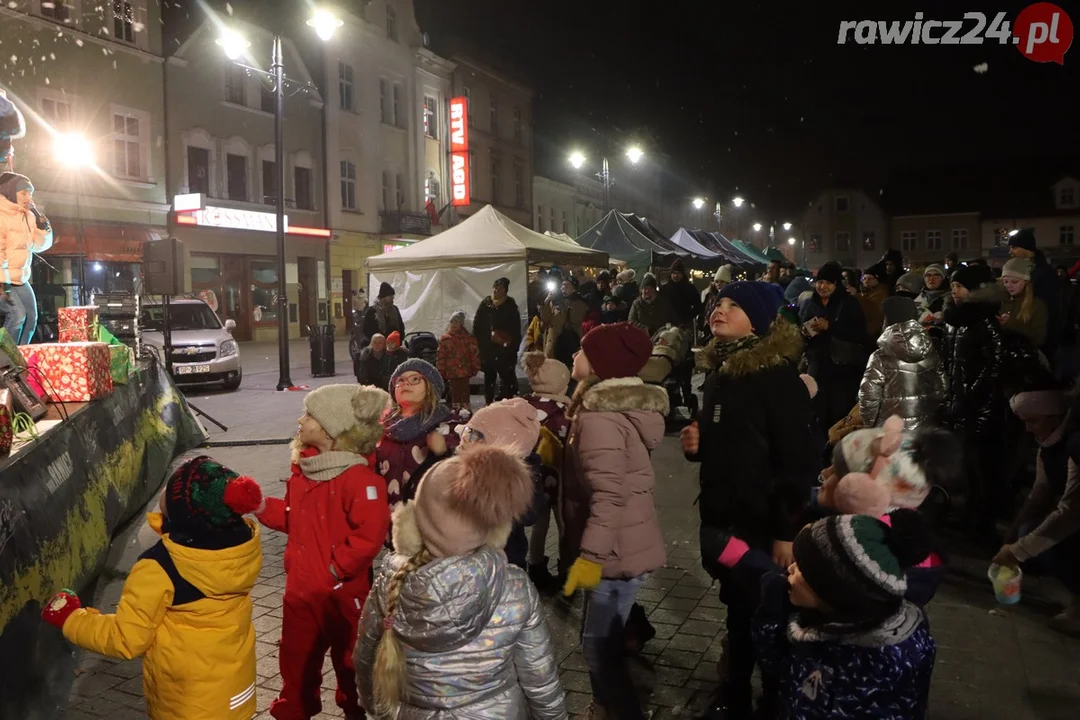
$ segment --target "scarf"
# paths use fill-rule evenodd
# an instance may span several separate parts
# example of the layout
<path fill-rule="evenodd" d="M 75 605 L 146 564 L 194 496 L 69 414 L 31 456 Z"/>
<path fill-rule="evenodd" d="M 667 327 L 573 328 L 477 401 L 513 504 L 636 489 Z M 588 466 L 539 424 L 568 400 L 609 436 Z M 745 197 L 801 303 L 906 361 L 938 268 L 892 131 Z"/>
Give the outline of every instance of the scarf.
<path fill-rule="evenodd" d="M 329 481 L 339 476 L 356 465 L 368 466 L 366 458 L 355 453 L 339 451 L 328 451 L 307 457 L 300 457 L 298 464 L 306 477 L 311 480 L 318 481 Z"/>
<path fill-rule="evenodd" d="M 396 319 L 390 310 L 396 306 L 390 305 L 384 305 L 380 302 L 376 307 L 376 319 L 380 334 L 387 335 L 390 328 L 390 323 Z"/>
<path fill-rule="evenodd" d="M 754 347 L 762 339 L 754 335 L 750 335 L 735 341 L 729 342 L 714 341 L 710 345 L 708 351 L 714 361 L 714 367 L 718 369 L 731 357 L 737 353 Z"/>
<path fill-rule="evenodd" d="M 506 300 L 509 296 L 506 296 L 501 299 L 497 299 L 492 295 L 491 300 L 493 307 L 497 308 L 504 304 Z"/>
<path fill-rule="evenodd" d="M 409 443 L 430 432 L 450 417 L 452 411 L 444 402 L 440 401 L 433 413 L 426 418 L 420 413 L 410 416 L 402 416 L 396 413 L 389 419 L 389 423 L 385 429 L 385 436 L 396 442 L 403 443 Z"/>
<path fill-rule="evenodd" d="M 937 290 L 930 290 L 926 288 L 922 289 L 922 294 L 928 304 L 934 303 L 949 290 L 944 287 L 942 287 Z"/>

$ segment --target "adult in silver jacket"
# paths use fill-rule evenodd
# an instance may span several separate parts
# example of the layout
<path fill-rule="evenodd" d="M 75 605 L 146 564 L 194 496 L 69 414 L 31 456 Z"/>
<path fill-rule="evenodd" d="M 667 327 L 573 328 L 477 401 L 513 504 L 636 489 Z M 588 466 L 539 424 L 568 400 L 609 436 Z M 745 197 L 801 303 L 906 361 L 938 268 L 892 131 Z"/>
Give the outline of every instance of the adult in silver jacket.
<path fill-rule="evenodd" d="M 882 303 L 886 313 L 886 326 L 877 341 L 878 347 L 869 360 L 859 391 L 859 410 L 866 427 L 879 427 L 892 415 L 903 417 L 905 430 L 914 430 L 924 425 L 935 424 L 943 401 L 947 382 L 944 367 L 930 337 L 915 317 L 918 310 L 910 299 L 893 296 Z"/>
<path fill-rule="evenodd" d="M 445 720 L 468 717 L 472 720 L 566 720 L 565 698 L 538 593 L 524 571 L 509 564 L 501 548 L 509 534 L 509 522 L 495 531 L 465 527 L 459 510 L 431 498 L 440 491 L 447 498 L 449 482 L 439 491 L 438 480 L 450 480 L 446 466 L 460 466 L 461 454 L 439 463 L 425 474 L 414 501 L 395 510 L 393 521 L 395 555 L 386 557 L 364 608 L 354 657 L 359 693 L 369 718 L 383 720 Z M 386 627 L 387 608 L 405 660 L 402 698 L 394 713 L 385 718 L 378 714 L 375 689 L 376 654 Z M 395 603 L 391 598 L 395 575 L 409 562 L 416 567 L 405 571 Z M 471 534 L 473 541 L 461 544 L 460 538 Z M 428 562 L 416 565 L 416 557 L 431 558 Z M 476 493 L 491 499 L 500 494 Z M 524 469 L 527 484 L 532 480 Z"/>

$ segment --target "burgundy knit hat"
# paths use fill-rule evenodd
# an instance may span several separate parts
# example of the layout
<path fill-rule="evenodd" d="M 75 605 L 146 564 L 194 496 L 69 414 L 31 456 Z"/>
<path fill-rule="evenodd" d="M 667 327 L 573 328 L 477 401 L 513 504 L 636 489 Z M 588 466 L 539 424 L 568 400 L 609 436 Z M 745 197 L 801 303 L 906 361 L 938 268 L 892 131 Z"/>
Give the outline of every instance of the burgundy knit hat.
<path fill-rule="evenodd" d="M 602 380 L 627 377 L 636 377 L 648 361 L 652 353 L 652 341 L 644 331 L 626 321 L 613 324 L 601 325 L 588 332 L 581 340 L 581 349 L 585 354 L 595 374 Z"/>

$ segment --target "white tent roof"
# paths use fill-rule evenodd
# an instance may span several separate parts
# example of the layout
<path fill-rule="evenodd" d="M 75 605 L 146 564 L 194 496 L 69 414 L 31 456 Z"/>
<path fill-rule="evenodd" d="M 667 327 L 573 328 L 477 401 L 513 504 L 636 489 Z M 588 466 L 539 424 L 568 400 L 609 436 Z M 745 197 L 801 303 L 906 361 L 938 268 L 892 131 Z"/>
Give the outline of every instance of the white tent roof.
<path fill-rule="evenodd" d="M 515 222 L 488 205 L 459 225 L 405 248 L 370 257 L 366 261 L 366 268 L 373 273 L 401 270 L 418 271 L 465 266 L 487 265 L 518 260 L 534 264 L 546 263 L 592 267 L 608 267 L 608 254 L 569 244 L 565 241 L 535 232 Z"/>

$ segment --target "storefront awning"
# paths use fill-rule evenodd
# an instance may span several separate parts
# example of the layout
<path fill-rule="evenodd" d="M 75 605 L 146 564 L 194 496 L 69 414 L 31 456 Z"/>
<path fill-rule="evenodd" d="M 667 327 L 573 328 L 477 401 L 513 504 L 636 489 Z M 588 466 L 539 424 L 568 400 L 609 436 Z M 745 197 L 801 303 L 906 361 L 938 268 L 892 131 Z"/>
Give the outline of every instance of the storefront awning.
<path fill-rule="evenodd" d="M 63 221 L 53 222 L 54 244 L 44 255 L 49 256 L 85 256 L 87 260 L 107 262 L 125 262 L 138 263 L 143 261 L 143 243 L 159 239 L 166 229 L 142 225 L 124 224 L 84 223 L 82 226 L 83 248 L 80 243 L 78 223 Z"/>

